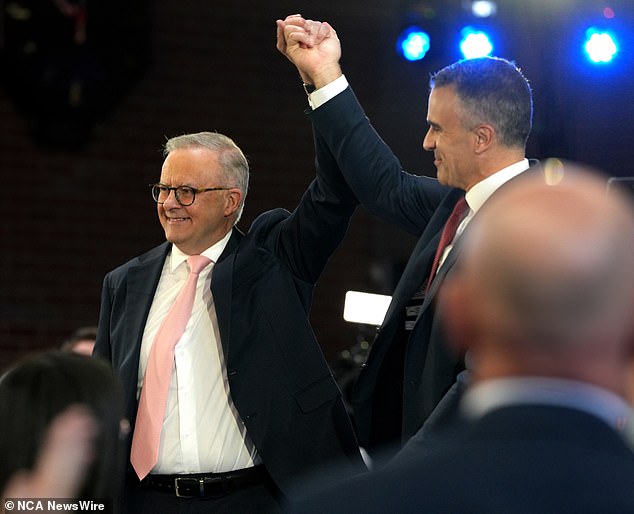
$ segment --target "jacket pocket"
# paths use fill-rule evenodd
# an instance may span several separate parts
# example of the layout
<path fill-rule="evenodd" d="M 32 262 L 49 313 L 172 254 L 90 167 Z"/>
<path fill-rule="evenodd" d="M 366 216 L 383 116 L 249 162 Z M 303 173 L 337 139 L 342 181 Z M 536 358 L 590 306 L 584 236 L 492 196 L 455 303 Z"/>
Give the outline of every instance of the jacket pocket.
<path fill-rule="evenodd" d="M 331 376 L 327 376 L 311 384 L 295 394 L 295 399 L 303 413 L 308 413 L 317 409 L 327 403 L 331 402 L 339 396 L 340 392 L 334 380 Z"/>

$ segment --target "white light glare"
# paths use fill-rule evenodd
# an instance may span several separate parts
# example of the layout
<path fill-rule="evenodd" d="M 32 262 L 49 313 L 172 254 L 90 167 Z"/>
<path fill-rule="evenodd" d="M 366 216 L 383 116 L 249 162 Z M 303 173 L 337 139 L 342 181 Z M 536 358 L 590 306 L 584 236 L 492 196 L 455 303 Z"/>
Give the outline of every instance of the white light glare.
<path fill-rule="evenodd" d="M 397 45 L 400 53 L 407 61 L 415 61 L 423 59 L 430 48 L 430 38 L 428 34 L 418 27 L 410 27 L 402 32 Z"/>
<path fill-rule="evenodd" d="M 595 63 L 605 63 L 610 62 L 618 51 L 618 48 L 614 39 L 608 32 L 600 32 L 595 29 L 590 29 L 586 32 L 587 38 L 584 48 L 590 60 Z"/>
<path fill-rule="evenodd" d="M 496 15 L 497 11 L 497 6 L 495 1 L 487 0 L 474 0 L 471 6 L 472 13 L 475 17 L 482 18 L 487 18 Z"/>
<path fill-rule="evenodd" d="M 460 44 L 460 49 L 465 59 L 470 59 L 488 56 L 493 50 L 493 46 L 487 34 L 481 31 L 474 30 L 469 26 L 462 31 L 463 38 Z"/>
<path fill-rule="evenodd" d="M 391 296 L 367 293 L 356 291 L 348 291 L 345 296 L 345 300 L 343 317 L 345 321 L 373 325 L 378 326 L 382 324 L 387 310 L 391 300 Z"/>

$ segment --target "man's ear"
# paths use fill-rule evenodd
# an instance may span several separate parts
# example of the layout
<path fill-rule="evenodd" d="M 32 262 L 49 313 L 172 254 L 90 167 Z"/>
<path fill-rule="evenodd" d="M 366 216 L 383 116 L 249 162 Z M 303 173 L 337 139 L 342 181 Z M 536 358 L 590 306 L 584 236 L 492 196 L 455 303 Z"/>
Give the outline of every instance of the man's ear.
<path fill-rule="evenodd" d="M 224 216 L 228 217 L 234 214 L 239 208 L 242 202 L 243 194 L 241 190 L 237 188 L 233 188 L 227 191 L 225 208 L 224 212 Z"/>
<path fill-rule="evenodd" d="M 476 154 L 480 154 L 490 148 L 494 141 L 496 136 L 495 129 L 491 125 L 487 124 L 482 124 L 475 127 L 474 132 L 476 137 L 475 144 L 475 150 Z"/>

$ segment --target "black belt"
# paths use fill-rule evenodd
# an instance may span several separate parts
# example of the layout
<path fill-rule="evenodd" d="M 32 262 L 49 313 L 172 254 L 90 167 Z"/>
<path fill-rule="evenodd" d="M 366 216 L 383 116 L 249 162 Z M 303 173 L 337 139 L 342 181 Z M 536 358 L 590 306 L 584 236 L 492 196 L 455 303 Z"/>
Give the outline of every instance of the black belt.
<path fill-rule="evenodd" d="M 216 496 L 222 496 L 245 486 L 263 482 L 265 475 L 264 469 L 262 465 L 223 473 L 162 475 L 154 474 L 148 475 L 141 483 L 146 487 L 168 493 L 174 494 L 178 497 L 185 498 Z"/>

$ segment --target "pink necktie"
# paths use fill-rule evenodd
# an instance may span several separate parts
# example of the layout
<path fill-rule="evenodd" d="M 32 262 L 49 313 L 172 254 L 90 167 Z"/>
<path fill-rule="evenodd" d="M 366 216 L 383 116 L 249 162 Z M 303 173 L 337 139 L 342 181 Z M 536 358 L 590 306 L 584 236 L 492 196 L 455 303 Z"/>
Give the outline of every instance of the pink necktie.
<path fill-rule="evenodd" d="M 213 261 L 199 254 L 187 258 L 190 270 L 186 283 L 160 326 L 149 355 L 140 397 L 132 443 L 130 460 L 140 480 L 144 478 L 157 462 L 159 445 L 174 357 L 174 349 L 184 331 L 192 311 L 199 272 Z"/>
<path fill-rule="evenodd" d="M 433 263 L 430 275 L 427 284 L 427 290 L 429 289 L 430 285 L 434 278 L 438 269 L 440 260 L 444 250 L 453 240 L 456 234 L 459 225 L 469 211 L 469 207 L 464 197 L 462 197 L 455 205 L 446 223 L 442 232 Z"/>

